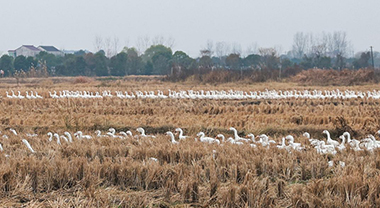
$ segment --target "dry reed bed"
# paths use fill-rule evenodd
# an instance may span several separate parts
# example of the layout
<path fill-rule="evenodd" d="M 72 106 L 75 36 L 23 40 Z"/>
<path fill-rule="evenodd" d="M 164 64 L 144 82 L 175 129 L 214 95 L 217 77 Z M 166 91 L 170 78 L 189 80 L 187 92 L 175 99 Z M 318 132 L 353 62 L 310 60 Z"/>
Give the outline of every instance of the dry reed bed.
<path fill-rule="evenodd" d="M 0 156 L 0 188 L 1 202 L 8 206 L 17 206 L 21 204 L 39 206 L 124 206 L 128 207 L 145 206 L 193 205 L 227 207 L 244 206 L 249 207 L 288 206 L 301 207 L 330 206 L 343 207 L 358 207 L 379 206 L 380 182 L 379 178 L 380 160 L 379 152 L 372 153 L 348 151 L 335 156 L 327 155 L 318 155 L 314 149 L 290 154 L 284 150 L 279 150 L 273 147 L 269 150 L 262 148 L 253 149 L 248 146 L 237 146 L 226 144 L 222 146 L 208 145 L 189 139 L 178 145 L 171 145 L 168 137 L 160 136 L 156 139 L 125 140 L 106 138 L 78 141 L 60 146 L 54 143 L 50 143 L 43 137 L 28 139 L 38 153 L 30 154 L 20 141 L 20 137 L 12 136 L 9 140 L 4 142 L 5 152 L 10 157 Z M 346 162 L 344 169 L 338 165 L 331 167 L 326 163 L 330 160 Z M 151 157 L 157 158 L 158 162 L 148 159 Z"/>
<path fill-rule="evenodd" d="M 54 99 L 32 100 L 18 100 L 6 99 L 0 100 L 0 124 L 3 129 L 13 127 L 22 132 L 33 132 L 46 134 L 48 130 L 84 130 L 93 131 L 97 129 L 106 130 L 111 126 L 121 130 L 135 129 L 139 126 L 147 127 L 153 133 L 163 133 L 176 127 L 181 127 L 187 129 L 189 133 L 194 135 L 201 130 L 208 132 L 221 132 L 230 127 L 235 127 L 244 133 L 251 132 L 256 134 L 263 133 L 268 133 L 272 135 L 299 134 L 303 131 L 310 131 L 315 137 L 320 138 L 322 129 L 332 130 L 335 135 L 344 131 L 349 131 L 356 136 L 363 136 L 369 133 L 374 134 L 380 127 L 380 106 L 378 100 L 308 100 L 300 99 L 264 101 L 240 101 L 192 100 L 177 100 L 173 99 L 157 100 L 152 99 L 140 100 L 124 100 L 116 98 L 105 98 L 101 99 Z"/>
<path fill-rule="evenodd" d="M 0 156 L 0 204 L 5 207 L 18 206 L 51 207 L 163 207 L 173 206 L 224 207 L 379 207 L 380 181 L 380 153 L 358 152 L 349 151 L 335 155 L 318 155 L 315 150 L 308 147 L 306 151 L 290 154 L 284 150 L 243 147 L 226 144 L 222 146 L 208 145 L 190 140 L 172 146 L 169 138 L 160 134 L 178 127 L 184 127 L 186 135 L 194 136 L 199 130 L 213 136 L 219 133 L 233 135 L 226 129 L 232 126 L 238 128 L 240 135 L 266 133 L 277 141 L 289 133 L 296 135 L 296 142 L 309 143 L 299 135 L 304 131 L 310 131 L 314 138 L 322 138 L 321 130 L 330 129 L 334 136 L 348 130 L 357 139 L 368 133 L 373 133 L 380 128 L 379 116 L 380 112 L 378 100 L 335 100 L 317 101 L 297 100 L 269 101 L 159 100 L 126 100 L 106 98 L 100 100 L 70 99 L 16 100 L 0 99 L 0 130 L 9 135 L 9 140 L 0 139 L 5 151 Z M 194 85 L 190 83 L 164 83 L 156 80 L 144 82 L 98 82 L 73 85 L 70 80 L 54 84 L 45 79 L 44 83 L 25 83 L 17 87 L 12 84 L 1 85 L 0 95 L 5 95 L 5 90 L 36 90 L 46 98 L 52 90 L 86 90 L 93 91 L 112 90 L 140 90 L 191 89 L 196 90 L 225 89 L 255 90 L 274 89 L 315 89 L 286 83 L 274 83 L 250 85 L 235 84 L 211 85 Z M 139 140 L 124 140 L 107 138 L 77 141 L 59 146 L 55 142 L 49 143 L 45 135 L 49 131 L 59 132 L 80 130 L 92 134 L 97 129 L 106 130 L 110 127 L 116 127 L 117 131 L 134 129 L 139 126 L 144 126 L 149 134 L 159 134 L 157 139 Z M 22 136 L 12 136 L 7 129 L 13 127 L 21 134 L 35 132 L 41 136 L 27 139 L 38 153 L 31 155 L 21 141 Z M 377 85 L 367 85 L 347 88 L 362 91 L 376 89 Z M 332 168 L 327 165 L 330 159 L 336 163 Z M 339 160 L 346 163 L 344 169 L 338 165 Z M 331 87 L 318 87 L 318 89 L 335 89 Z M 158 162 L 148 159 L 151 157 L 157 158 Z"/>

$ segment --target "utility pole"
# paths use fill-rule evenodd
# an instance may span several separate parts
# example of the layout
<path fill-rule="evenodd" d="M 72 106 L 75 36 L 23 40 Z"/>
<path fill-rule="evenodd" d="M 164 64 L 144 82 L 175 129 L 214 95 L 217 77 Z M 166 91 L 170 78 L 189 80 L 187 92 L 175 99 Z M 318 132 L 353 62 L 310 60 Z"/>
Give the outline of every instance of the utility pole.
<path fill-rule="evenodd" d="M 371 54 L 372 66 L 374 69 L 374 59 L 373 52 L 373 48 L 374 47 L 370 46 L 371 50 Z"/>

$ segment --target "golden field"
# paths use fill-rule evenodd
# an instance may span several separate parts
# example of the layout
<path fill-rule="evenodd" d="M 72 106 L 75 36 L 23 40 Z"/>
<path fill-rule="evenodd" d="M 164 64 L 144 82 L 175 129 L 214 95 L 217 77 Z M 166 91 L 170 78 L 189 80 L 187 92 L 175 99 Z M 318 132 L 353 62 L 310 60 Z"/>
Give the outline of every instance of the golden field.
<path fill-rule="evenodd" d="M 350 89 L 364 91 L 378 89 L 379 85 L 368 85 L 344 87 L 326 86 L 322 87 L 300 86 L 294 83 L 231 83 L 210 85 L 187 82 L 180 83 L 162 82 L 159 78 L 139 77 L 131 77 L 121 80 L 105 79 L 97 80 L 88 78 L 79 82 L 74 78 L 23 79 L 18 86 L 14 79 L 0 79 L 0 131 L 8 135 L 9 139 L 0 138 L 4 150 L 0 156 L 0 205 L 6 207 L 17 206 L 44 207 L 241 207 L 380 207 L 380 154 L 376 150 L 372 153 L 367 151 L 357 152 L 349 150 L 333 155 L 319 155 L 301 135 L 305 131 L 310 132 L 313 138 L 324 138 L 322 131 L 327 128 L 334 138 L 348 130 L 358 141 L 367 134 L 375 134 L 380 128 L 380 108 L 378 100 L 312 100 L 298 99 L 276 100 L 242 100 L 128 99 L 111 98 L 95 99 L 49 99 L 49 92 L 64 90 L 115 91 L 186 90 L 242 90 L 247 91 L 271 89 L 286 90 L 315 90 Z M 202 143 L 193 139 L 200 130 L 213 137 L 220 133 L 232 137 L 229 127 L 237 128 L 241 137 L 251 133 L 257 135 L 265 133 L 279 143 L 282 137 L 291 134 L 306 147 L 305 151 L 289 153 L 273 146 L 269 149 L 259 147 L 254 149 L 248 145 L 239 146 L 227 143 L 220 145 Z M 130 130 L 136 135 L 136 127 L 144 127 L 148 134 L 157 135 L 156 139 L 148 138 L 140 139 L 96 138 L 94 131 L 99 129 L 104 133 L 112 126 L 119 132 Z M 62 145 L 48 141 L 47 132 L 56 132 L 61 135 L 65 130 L 73 134 L 80 130 L 95 137 L 90 140 L 75 140 L 71 145 L 62 141 Z M 5 92 L 11 90 L 24 92 L 32 89 L 47 99 L 34 100 L 5 98 Z M 173 131 L 180 126 L 191 138 L 176 145 L 171 143 L 166 131 Z M 37 153 L 30 153 L 22 142 L 25 137 Z M 27 138 L 25 133 L 37 133 L 39 137 Z M 12 135 L 8 128 L 14 128 L 20 135 Z M 340 160 L 345 162 L 345 167 L 338 166 Z M 328 165 L 328 161 L 335 161 L 332 167 Z"/>

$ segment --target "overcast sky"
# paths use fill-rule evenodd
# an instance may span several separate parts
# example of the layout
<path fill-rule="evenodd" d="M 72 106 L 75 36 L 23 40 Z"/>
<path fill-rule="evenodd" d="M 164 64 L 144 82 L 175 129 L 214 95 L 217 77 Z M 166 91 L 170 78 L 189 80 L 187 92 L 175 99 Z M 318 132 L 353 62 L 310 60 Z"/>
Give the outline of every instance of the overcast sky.
<path fill-rule="evenodd" d="M 380 50 L 380 0 L 374 0 L 281 0 L 214 0 L 137 0 L 133 1 L 123 0 L 116 1 L 112 0 L 38 0 L 34 1 L 26 0 L 0 0 L 0 51 L 5 51 L 16 48 L 23 44 L 44 45 L 53 45 L 62 49 L 87 49 L 91 51 L 95 51 L 94 42 L 96 36 L 118 38 L 121 48 L 125 45 L 134 46 L 139 37 L 150 37 L 161 36 L 175 39 L 174 50 L 182 50 L 193 56 L 198 56 L 200 49 L 205 47 L 207 40 L 220 41 L 240 44 L 243 50 L 252 43 L 256 43 L 261 47 L 271 47 L 281 45 L 284 52 L 291 49 L 294 33 L 299 32 L 311 32 L 317 34 L 324 32 L 345 31 L 349 39 L 352 43 L 355 51 L 362 51 L 368 49 L 371 44 L 376 50 Z"/>

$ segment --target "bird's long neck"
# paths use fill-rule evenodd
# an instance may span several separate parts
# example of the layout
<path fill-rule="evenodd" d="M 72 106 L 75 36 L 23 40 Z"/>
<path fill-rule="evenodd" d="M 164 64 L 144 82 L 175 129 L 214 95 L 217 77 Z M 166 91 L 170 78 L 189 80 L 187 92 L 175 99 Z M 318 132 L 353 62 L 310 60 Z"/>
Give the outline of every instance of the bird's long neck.
<path fill-rule="evenodd" d="M 173 142 L 175 142 L 175 138 L 173 134 L 170 134 L 171 140 Z"/>
<path fill-rule="evenodd" d="M 182 137 L 183 137 L 183 133 L 182 129 L 179 130 L 180 132 L 179 136 Z"/>
<path fill-rule="evenodd" d="M 236 129 L 233 129 L 234 133 L 235 139 L 239 137 Z"/>
<path fill-rule="evenodd" d="M 66 136 L 67 136 L 70 142 L 72 142 L 72 138 L 70 133 L 67 132 Z"/>
<path fill-rule="evenodd" d="M 344 134 L 342 135 L 347 135 L 347 142 L 351 142 L 351 138 L 349 133 Z"/>
<path fill-rule="evenodd" d="M 331 141 L 329 140 L 331 140 L 330 133 L 327 131 L 326 130 L 327 140 Z"/>

